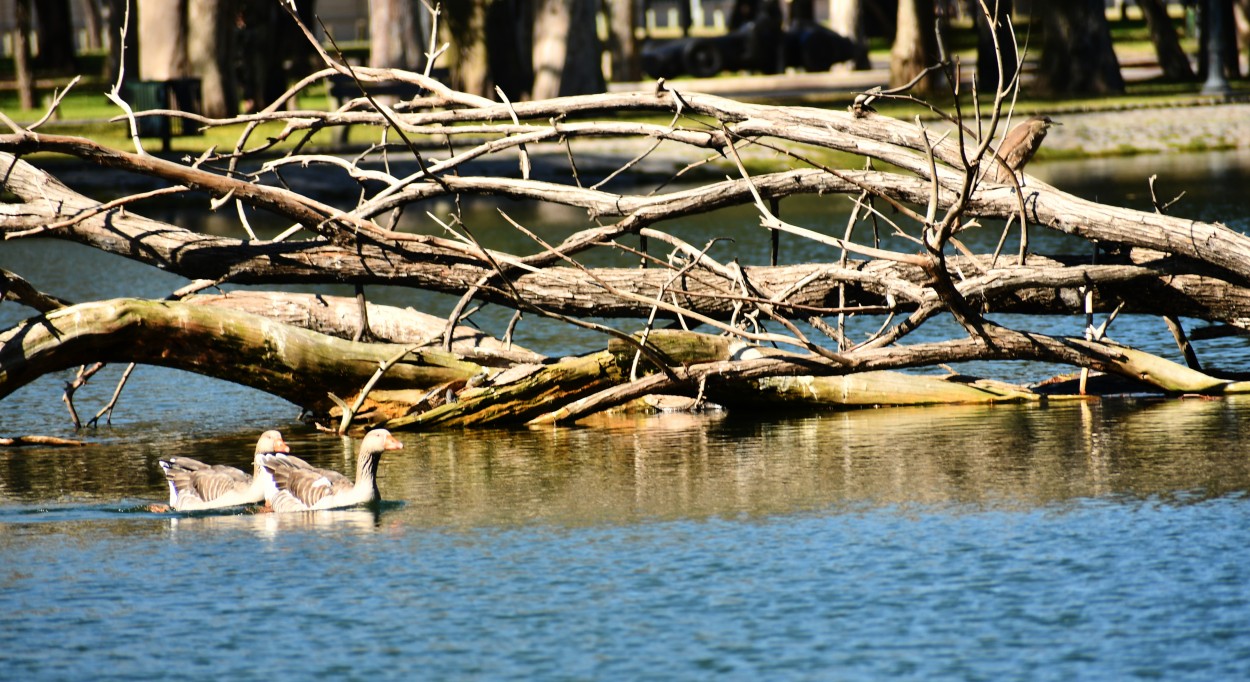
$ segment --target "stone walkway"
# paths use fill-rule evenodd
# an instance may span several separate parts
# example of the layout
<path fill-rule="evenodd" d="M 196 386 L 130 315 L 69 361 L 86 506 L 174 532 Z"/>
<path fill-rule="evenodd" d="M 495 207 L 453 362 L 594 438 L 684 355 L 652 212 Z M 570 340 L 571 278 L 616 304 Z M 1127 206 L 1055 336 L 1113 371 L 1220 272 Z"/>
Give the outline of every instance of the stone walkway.
<path fill-rule="evenodd" d="M 1051 116 L 1062 125 L 1051 128 L 1043 146 L 1044 152 L 1066 156 L 1087 155 L 1101 156 L 1115 154 L 1184 151 L 1250 147 L 1250 103 L 1230 103 L 1131 109 L 1077 113 L 1056 113 Z"/>

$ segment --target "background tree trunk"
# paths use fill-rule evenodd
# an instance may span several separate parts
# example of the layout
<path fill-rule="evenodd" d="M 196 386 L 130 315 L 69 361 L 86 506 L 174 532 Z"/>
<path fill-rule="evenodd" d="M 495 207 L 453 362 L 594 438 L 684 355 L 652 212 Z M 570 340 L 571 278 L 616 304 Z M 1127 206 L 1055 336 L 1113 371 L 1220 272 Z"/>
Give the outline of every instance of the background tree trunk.
<path fill-rule="evenodd" d="M 486 35 L 486 18 L 487 6 L 492 0 L 462 0 L 445 6 L 447 24 L 450 33 L 453 52 L 452 86 L 462 91 L 493 98 L 494 83 L 490 74 Z"/>
<path fill-rule="evenodd" d="M 1119 63 L 1114 51 L 1102 0 L 1052 0 L 1045 9 L 1037 8 L 1042 15 L 1044 36 L 1037 82 L 1038 93 L 1050 95 L 1071 94 L 1120 94 L 1125 90 Z"/>
<path fill-rule="evenodd" d="M 210 117 L 221 118 L 235 115 L 238 110 L 238 100 L 234 70 L 234 0 L 189 0 L 187 55 L 191 73 L 201 80 L 201 105 L 199 113 Z"/>
<path fill-rule="evenodd" d="M 608 9 L 609 23 L 608 48 L 611 54 L 611 80 L 619 82 L 624 81 L 636 81 L 642 79 L 641 61 L 634 28 L 636 23 L 636 10 L 634 0 L 605 0 Z"/>
<path fill-rule="evenodd" d="M 897 87 L 908 83 L 925 69 L 938 61 L 937 38 L 934 25 L 935 15 L 934 0 L 901 0 L 898 4 L 897 29 L 891 53 L 890 76 L 890 87 Z M 918 95 L 935 91 L 938 83 L 938 76 L 931 74 L 916 84 L 913 92 Z"/>
<path fill-rule="evenodd" d="M 425 65 L 425 38 L 421 16 L 426 11 L 419 0 L 369 0 L 370 67 L 392 67 L 421 72 Z"/>
<path fill-rule="evenodd" d="M 185 77 L 188 73 L 186 50 L 187 36 L 187 0 L 138 0 L 138 24 L 132 24 L 132 34 L 139 37 L 139 77 L 144 80 L 166 80 Z"/>
<path fill-rule="evenodd" d="M 848 38 L 854 42 L 857 50 L 852 69 L 859 70 L 865 70 L 871 68 L 871 63 L 869 59 L 867 37 L 864 30 L 862 15 L 862 0 L 831 0 L 830 18 L 832 30 Z M 843 65 L 835 65 L 835 71 Z"/>
<path fill-rule="evenodd" d="M 533 85 L 533 30 L 534 26 L 533 3 L 529 0 L 495 0 L 487 8 L 485 19 L 485 34 L 487 58 L 491 80 L 514 102 L 528 98 Z"/>
<path fill-rule="evenodd" d="M 561 96 L 602 92 L 605 88 L 600 59 L 599 44 L 595 22 L 595 0 L 540 0 L 535 20 L 534 68 L 535 75 L 532 95 L 533 99 L 548 99 Z"/>
<path fill-rule="evenodd" d="M 122 67 L 123 51 L 121 32 L 126 16 L 127 0 L 105 0 L 109 7 L 108 18 L 109 50 L 104 69 L 108 82 L 116 82 L 119 71 Z M 136 35 L 138 24 L 132 7 L 126 48 L 124 52 L 125 72 L 129 78 L 137 78 L 139 73 L 138 42 Z"/>
<path fill-rule="evenodd" d="M 15 30 L 14 35 L 14 57 L 19 103 L 19 107 L 26 110 L 33 109 L 35 104 L 35 75 L 32 68 L 30 43 L 31 27 L 31 0 L 16 0 L 14 7 Z"/>
<path fill-rule="evenodd" d="M 977 78 L 980 91 L 988 92 L 999 84 L 999 61 L 1002 66 L 1002 85 L 1007 86 L 1015 76 L 1017 71 L 1018 53 L 1010 32 L 1013 27 L 1008 21 L 1013 10 L 1013 0 L 988 0 L 987 4 L 993 16 L 987 16 L 978 5 L 975 10 L 976 23 L 978 28 L 978 45 Z M 996 50 L 996 44 L 1001 46 Z"/>
<path fill-rule="evenodd" d="M 70 0 L 39 0 L 36 14 L 39 43 L 39 54 L 35 61 L 36 68 L 61 75 L 72 74 L 77 71 L 77 60 L 75 52 L 74 35 Z"/>
<path fill-rule="evenodd" d="M 1234 20 L 1236 27 L 1236 37 L 1237 53 L 1250 56 L 1250 0 L 1234 0 L 1233 10 Z M 1246 72 L 1250 74 L 1250 62 L 1248 62 Z"/>
<path fill-rule="evenodd" d="M 97 50 L 102 48 L 111 37 L 106 38 L 103 34 L 104 30 L 104 19 L 100 0 L 77 0 L 82 8 L 82 14 L 86 28 L 86 41 L 85 48 L 89 50 Z"/>
<path fill-rule="evenodd" d="M 242 25 L 239 35 L 238 53 L 242 56 L 241 85 L 244 101 L 240 107 L 251 112 L 263 108 L 281 96 L 286 87 L 286 74 L 284 63 L 288 60 L 304 54 L 296 38 L 290 34 L 290 20 L 278 3 L 246 1 L 240 5 Z"/>
<path fill-rule="evenodd" d="M 1159 63 L 1167 79 L 1175 81 L 1192 81 L 1197 78 L 1187 57 L 1181 48 L 1177 35 L 1163 0 L 1136 0 L 1143 13 L 1150 31 Z"/>

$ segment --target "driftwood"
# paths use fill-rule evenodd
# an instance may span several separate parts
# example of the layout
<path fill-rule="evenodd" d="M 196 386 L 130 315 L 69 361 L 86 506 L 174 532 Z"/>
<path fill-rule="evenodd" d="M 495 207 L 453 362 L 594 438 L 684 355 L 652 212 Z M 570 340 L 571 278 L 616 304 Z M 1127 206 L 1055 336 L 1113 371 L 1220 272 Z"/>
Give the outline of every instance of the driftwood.
<path fill-rule="evenodd" d="M 30 436 L 21 436 L 12 438 L 0 437 L 0 446 L 7 447 L 22 447 L 27 446 L 50 447 L 83 447 L 91 444 L 83 441 L 49 436 L 44 436 L 32 435 Z"/>
<path fill-rule="evenodd" d="M 12 126 L 0 139 L 0 181 L 13 202 L 0 204 L 0 233 L 7 239 L 58 239 L 76 242 L 186 277 L 192 283 L 163 302 L 127 299 L 69 304 L 5 272 L 4 296 L 40 313 L 0 336 L 0 398 L 48 372 L 97 361 L 165 364 L 253 386 L 297 403 L 330 429 L 384 424 L 390 428 L 564 422 L 655 394 L 681 395 L 726 405 L 851 406 L 1044 399 L 1033 389 L 949 374 L 922 377 L 895 371 L 986 359 L 1052 362 L 1117 377 L 1164 394 L 1245 392 L 1244 384 L 1203 371 L 1190 350 L 1187 367 L 1100 339 L 1118 313 L 1158 314 L 1183 347 L 1198 334 L 1242 333 L 1250 319 L 1250 239 L 1222 225 L 1084 201 L 1021 173 L 993 183 L 1000 161 L 994 149 L 1014 83 L 989 84 L 981 120 L 957 110 L 926 121 L 889 119 L 857 104 L 850 112 L 748 104 L 660 84 L 655 90 L 508 103 L 459 93 L 417 72 L 349 67 L 322 53 L 327 67 L 303 80 L 267 110 L 222 121 L 176 112 L 139 112 L 140 116 L 182 116 L 204 127 L 242 125 L 236 148 L 178 161 Z M 428 217 L 441 236 L 394 231 L 396 211 L 419 212 L 437 199 L 491 197 L 582 209 L 586 226 L 558 243 L 546 243 L 528 226 L 511 221 L 531 247 L 507 252 L 482 245 L 461 214 Z M 716 259 L 664 229 L 668 221 L 743 204 L 757 208 L 761 229 L 840 250 L 833 262 L 763 267 Z M 467 327 L 472 307 L 483 302 L 515 309 L 519 320 L 546 317 L 608 340 L 605 351 L 557 360 Z M 258 238 L 242 220 L 239 237 L 202 234 L 143 217 L 133 204 L 162 194 L 208 195 L 212 208 L 264 209 L 289 221 L 291 228 L 271 239 Z M 364 97 L 333 111 L 284 109 L 301 90 L 336 73 L 349 73 L 362 84 L 404 80 L 429 93 L 390 108 Z M 146 191 L 107 200 L 91 198 L 39 167 L 32 154 L 66 154 L 111 173 L 150 178 Z M 840 235 L 824 233 L 780 218 L 778 202 L 801 193 L 855 197 L 855 218 Z M 406 287 L 455 295 L 461 301 L 446 319 L 365 301 L 371 284 Z M 1001 312 L 1090 316 L 1088 338 L 1063 338 L 995 325 L 986 314 Z M 381 130 L 377 143 L 352 158 L 317 145 L 329 128 L 370 125 Z M 1080 255 L 1031 253 L 1028 231 L 1055 230 L 1089 242 Z M 962 240 L 989 218 L 1008 221 L 997 254 L 973 254 Z M 236 288 L 278 285 L 355 284 L 357 299 Z M 956 320 L 963 333 L 940 341 L 908 343 L 913 332 L 939 316 Z M 603 248 L 623 251 L 648 264 L 646 268 L 589 268 L 585 257 Z M 907 249 L 885 249 L 862 235 L 870 222 L 908 241 Z M 871 317 L 879 331 L 867 338 L 846 339 L 842 323 L 854 316 Z M 341 178 L 350 192 L 328 192 L 313 176 Z M 659 185 L 625 182 L 631 175 L 655 180 L 657 167 L 669 169 Z M 1211 326 L 1186 335 L 1181 318 L 1205 320 Z M 256 142 L 257 126 L 276 122 L 283 127 Z M 657 330 L 678 321 L 696 331 Z M 230 286 L 225 294 L 195 293 Z"/>

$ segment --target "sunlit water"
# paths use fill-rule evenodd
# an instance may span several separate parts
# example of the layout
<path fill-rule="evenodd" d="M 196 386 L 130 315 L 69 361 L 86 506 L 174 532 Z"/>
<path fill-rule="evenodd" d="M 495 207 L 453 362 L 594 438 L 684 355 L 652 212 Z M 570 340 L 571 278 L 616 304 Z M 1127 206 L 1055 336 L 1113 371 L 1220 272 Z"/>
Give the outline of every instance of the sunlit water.
<path fill-rule="evenodd" d="M 244 467 L 260 429 L 281 427 L 296 453 L 322 466 L 347 470 L 356 442 L 313 432 L 296 421 L 297 407 L 247 389 L 170 370 L 139 368 L 110 425 L 74 432 L 59 401 L 62 376 L 39 381 L 0 402 L 0 436 L 33 433 L 86 438 L 91 447 L 0 449 L 0 679 L 687 679 L 1226 680 L 1250 678 L 1250 458 L 1250 400 L 1124 400 L 1033 406 L 967 406 L 804 415 L 722 414 L 601 417 L 580 428 L 399 434 L 406 447 L 384 458 L 378 477 L 385 502 L 373 509 L 303 515 L 153 513 L 146 508 L 168 494 L 155 460 L 174 453 Z M 72 246 L 0 245 L 0 266 L 16 270 L 46 290 L 76 300 L 128 294 L 162 296 L 182 282 Z M 1117 321 L 1149 350 L 1175 354 L 1154 320 Z M 111 394 L 116 372 L 103 375 L 78 394 L 79 411 L 89 417 Z M 1244 341 L 1200 345 L 1204 360 L 1235 367 L 1245 361 Z M 1090 191 L 1128 196 L 1130 185 L 1114 180 L 1121 167 L 1091 167 Z M 1204 217 L 1246 227 L 1244 202 Z M 539 350 L 562 352 L 560 336 L 539 330 L 527 342 Z M 1205 180 L 1192 184 L 1218 201 L 1246 200 Z M 29 314 L 4 303 L 0 327 Z M 1246 162 L 1219 176 L 1244 186 Z M 1046 320 L 1056 329 L 1080 330 L 1081 320 Z M 1022 367 L 1016 378 L 1039 378 L 1045 368 Z M 409 305 L 421 294 L 386 292 Z"/>

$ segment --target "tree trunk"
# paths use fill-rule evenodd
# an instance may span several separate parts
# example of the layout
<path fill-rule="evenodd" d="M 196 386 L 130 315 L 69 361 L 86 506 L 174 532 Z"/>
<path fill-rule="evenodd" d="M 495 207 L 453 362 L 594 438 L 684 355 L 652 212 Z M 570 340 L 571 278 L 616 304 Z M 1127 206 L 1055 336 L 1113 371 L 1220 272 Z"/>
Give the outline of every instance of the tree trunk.
<path fill-rule="evenodd" d="M 182 300 L 187 304 L 218 307 L 260 316 L 268 319 L 346 340 L 352 339 L 361 324 L 359 305 L 355 299 L 317 294 L 282 293 L 242 290 L 220 295 L 194 295 Z M 432 339 L 444 339 L 448 320 L 414 310 L 366 303 L 367 316 L 371 333 L 380 342 L 403 345 L 417 343 L 428 345 Z M 472 327 L 456 326 L 451 338 L 450 351 L 482 366 L 504 367 L 516 364 L 540 364 L 548 361 L 545 356 L 516 345 L 503 343 Z M 64 302 L 46 301 L 49 310 L 61 306 Z"/>
<path fill-rule="evenodd" d="M 127 6 L 131 7 L 129 29 L 127 33 L 124 54 L 124 69 L 129 79 L 139 78 L 138 40 L 137 35 L 138 25 L 135 9 L 127 0 L 105 0 L 109 7 L 108 18 L 109 50 L 104 69 L 106 79 L 111 83 L 117 82 L 118 75 L 123 66 L 122 62 L 123 56 L 122 29 L 127 13 Z"/>
<path fill-rule="evenodd" d="M 611 80 L 617 82 L 639 81 L 642 77 L 641 58 L 635 33 L 636 17 L 636 9 L 634 0 L 606 0 L 609 12 L 609 28 L 608 49 L 611 55 Z"/>
<path fill-rule="evenodd" d="M 988 0 L 989 15 L 978 7 L 975 12 L 978 35 L 977 77 L 978 87 L 981 92 L 989 92 L 998 87 L 1006 88 L 1016 76 L 1018 65 L 1018 55 L 1012 30 L 1015 25 L 1008 23 L 1013 11 L 1013 0 Z"/>
<path fill-rule="evenodd" d="M 34 108 L 36 99 L 35 94 L 35 76 L 32 66 L 30 42 L 31 28 L 31 0 L 15 0 L 14 9 L 15 26 L 14 37 L 14 57 L 19 105 L 21 109 L 29 110 Z"/>
<path fill-rule="evenodd" d="M 35 61 L 35 67 L 41 70 L 59 75 L 75 74 L 78 68 L 74 44 L 75 42 L 70 0 L 39 0 L 37 11 L 37 30 L 39 41 L 39 54 Z"/>
<path fill-rule="evenodd" d="M 83 9 L 83 16 L 86 29 L 86 48 L 90 50 L 98 50 L 105 46 L 110 40 L 116 40 L 112 36 L 104 37 L 104 20 L 101 5 L 101 0 L 79 0 L 79 4 Z"/>
<path fill-rule="evenodd" d="M 330 393 L 344 400 L 353 399 L 383 363 L 395 357 L 405 346 L 356 343 L 273 322 L 249 314 L 212 307 L 173 302 L 115 299 L 62 308 L 32 319 L 0 335 L 0 399 L 42 375 L 81 365 L 88 356 L 104 362 L 134 362 L 179 368 L 263 390 L 311 410 L 328 413 L 335 405 Z M 418 393 L 449 382 L 463 382 L 483 369 L 438 350 L 425 349 L 411 353 L 388 369 L 377 389 Z"/>
<path fill-rule="evenodd" d="M 487 9 L 492 0 L 464 0 L 446 6 L 447 19 L 454 55 L 451 84 L 456 89 L 494 99 L 494 82 L 491 77 L 486 33 Z"/>
<path fill-rule="evenodd" d="M 1053 0 L 1042 13 L 1044 35 L 1037 82 L 1039 92 L 1049 95 L 1078 94 L 1118 94 L 1124 92 L 1124 83 L 1113 47 L 1102 0 Z"/>
<path fill-rule="evenodd" d="M 487 58 L 491 80 L 514 102 L 529 98 L 534 79 L 533 58 L 533 40 L 534 20 L 532 0 L 496 0 L 487 7 L 485 19 L 485 31 Z"/>
<path fill-rule="evenodd" d="M 1224 66 L 1226 79 L 1240 79 L 1242 76 L 1238 51 L 1239 47 L 1238 32 L 1235 8 L 1237 0 L 1224 0 L 1218 4 L 1221 13 L 1223 34 L 1222 42 L 1224 47 Z"/>
<path fill-rule="evenodd" d="M 179 368 L 249 386 L 279 396 L 323 417 L 338 419 L 347 409 L 368 426 L 396 429 L 576 421 L 590 404 L 599 409 L 628 402 L 646 381 L 625 384 L 634 347 L 618 344 L 603 352 L 546 365 L 492 372 L 443 352 L 426 348 L 344 341 L 225 308 L 132 299 L 115 299 L 56 309 L 0 334 L 0 399 L 44 375 L 89 362 L 135 362 Z M 750 361 L 731 360 L 745 351 L 723 338 L 677 331 L 652 333 L 651 346 L 669 362 L 684 368 L 673 383 L 656 373 L 649 382 L 687 394 L 704 385 L 709 398 L 733 405 L 821 407 L 981 402 L 1038 399 L 1029 390 L 997 383 L 951 378 L 917 377 L 870 370 L 877 365 L 907 366 L 936 356 L 956 361 L 972 354 L 1009 359 L 1068 359 L 1088 353 L 1088 365 L 1173 392 L 1243 394 L 1250 385 L 1225 381 L 1143 353 L 1078 339 L 1046 340 L 996 329 L 989 348 L 973 340 L 952 344 L 919 344 L 905 351 L 875 352 L 853 379 L 844 377 L 852 367 L 818 366 L 803 357 L 762 348 L 747 349 Z M 808 376 L 807 367 L 834 377 Z M 444 401 L 445 391 L 457 394 L 455 400 Z M 738 361 L 744 372 L 730 369 Z"/>
<path fill-rule="evenodd" d="M 1181 48 L 1177 34 L 1163 0 L 1136 0 L 1143 13 L 1150 31 L 1151 37 L 1160 66 L 1168 80 L 1188 82 L 1196 80 L 1196 75 L 1187 57 Z"/>
<path fill-rule="evenodd" d="M 237 30 L 238 52 L 242 59 L 240 68 L 242 97 L 241 108 L 248 111 L 261 110 L 280 98 L 286 87 L 285 62 L 304 53 L 293 40 L 289 30 L 290 19 L 282 10 L 279 3 L 257 2 L 242 0 L 241 9 L 241 27 Z"/>
<path fill-rule="evenodd" d="M 864 30 L 862 14 L 862 0 L 832 0 L 832 6 L 830 12 L 830 21 L 832 30 L 848 38 L 856 45 L 856 56 L 852 63 L 855 70 L 865 70 L 871 68 L 871 64 L 868 53 L 867 37 Z M 840 66 L 835 65 L 835 70 Z"/>
<path fill-rule="evenodd" d="M 1236 29 L 1236 43 L 1237 47 L 1236 54 L 1244 54 L 1250 57 L 1250 0 L 1235 0 L 1233 7 L 1234 22 Z M 1246 73 L 1250 73 L 1250 62 L 1248 62 Z"/>
<path fill-rule="evenodd" d="M 187 34 L 187 0 L 138 0 L 138 23 L 131 32 L 138 38 L 139 56 L 139 77 L 144 80 L 167 80 L 185 77 L 189 72 L 186 52 Z"/>
<path fill-rule="evenodd" d="M 936 16 L 933 0 L 900 0 L 898 4 L 897 29 L 891 53 L 890 76 L 890 87 L 899 87 L 913 80 L 927 68 L 938 62 L 937 38 L 934 23 Z M 920 80 L 911 92 L 918 95 L 931 93 L 937 91 L 939 80 L 937 74 L 931 74 Z"/>
<path fill-rule="evenodd" d="M 419 14 L 425 11 L 419 0 L 369 0 L 369 28 L 370 42 L 369 65 L 376 68 L 392 67 L 421 72 L 425 65 L 425 39 Z"/>
<path fill-rule="evenodd" d="M 595 22 L 595 0 L 540 0 L 535 22 L 534 68 L 535 76 L 532 97 L 542 99 L 600 92 L 606 90 L 600 60 L 599 44 Z"/>
<path fill-rule="evenodd" d="M 188 38 L 187 51 L 191 73 L 201 80 L 201 105 L 199 113 L 214 118 L 224 118 L 238 113 L 238 99 L 234 74 L 234 0 L 189 0 L 188 24 L 190 29 Z"/>

